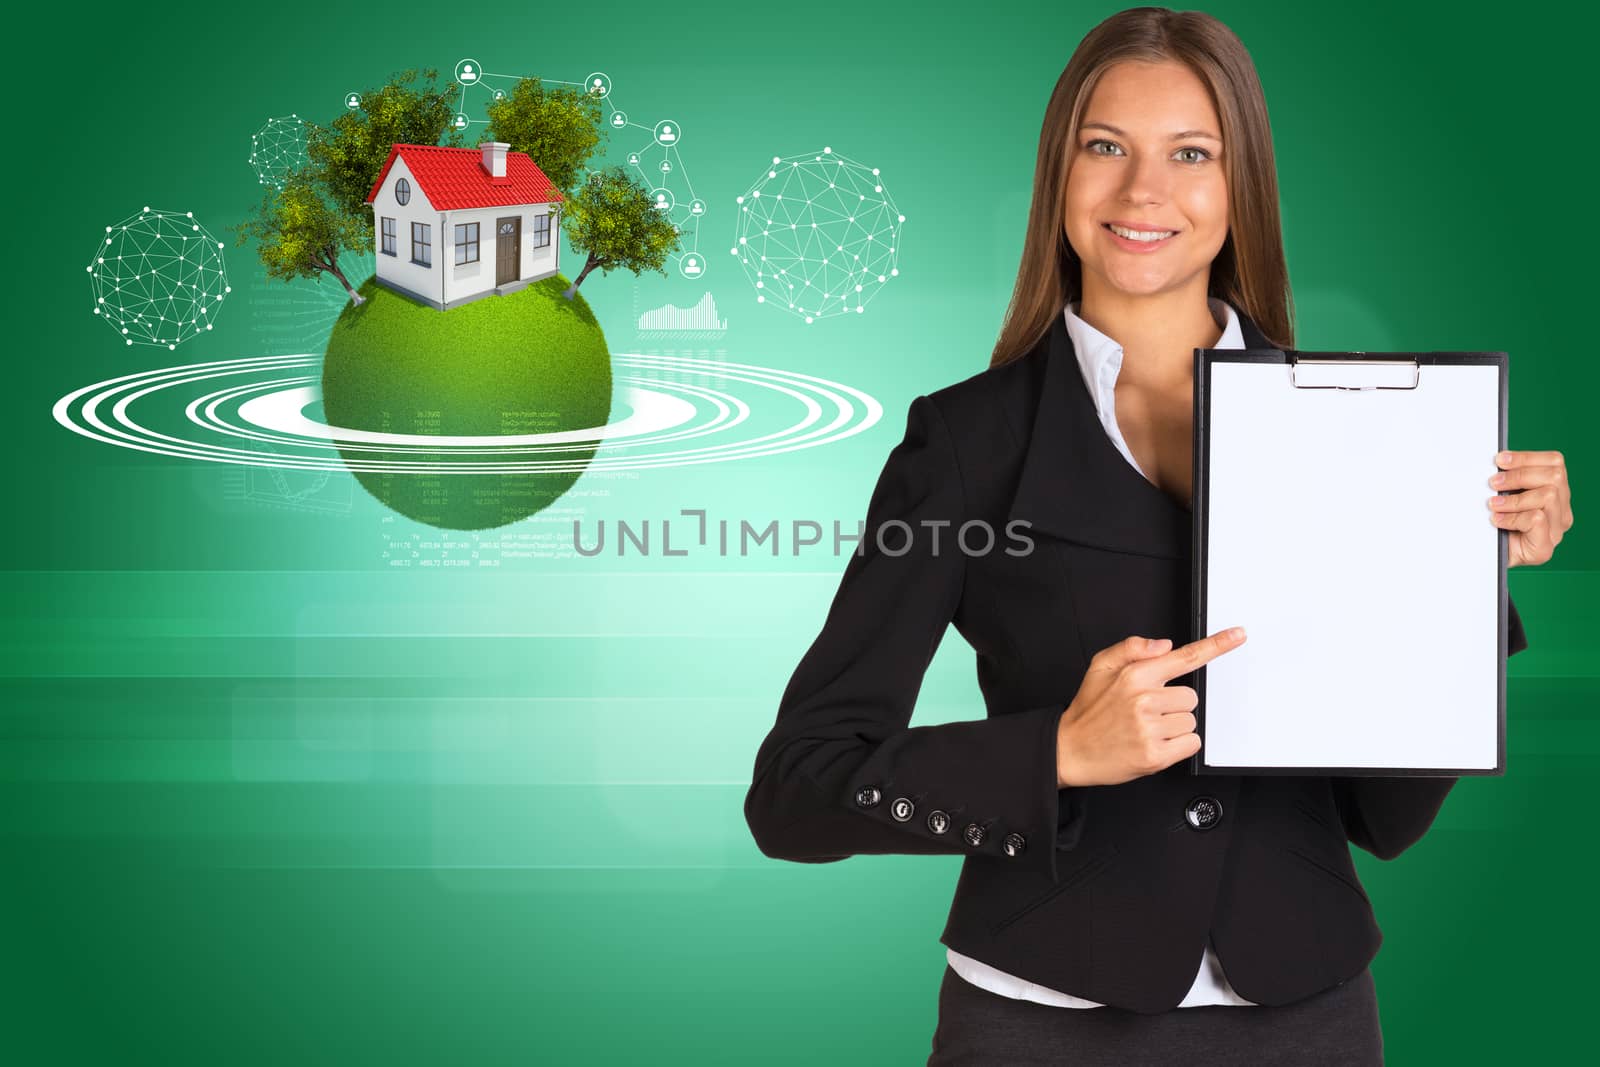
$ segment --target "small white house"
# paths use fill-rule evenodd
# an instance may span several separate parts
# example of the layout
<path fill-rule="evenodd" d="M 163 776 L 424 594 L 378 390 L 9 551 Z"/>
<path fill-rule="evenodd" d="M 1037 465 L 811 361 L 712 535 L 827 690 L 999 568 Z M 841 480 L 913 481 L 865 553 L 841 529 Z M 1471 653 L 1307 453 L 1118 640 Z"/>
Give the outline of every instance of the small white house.
<path fill-rule="evenodd" d="M 511 151 L 506 143 L 484 142 L 474 149 L 404 144 L 394 145 L 367 199 L 374 216 L 377 281 L 390 289 L 443 310 L 486 296 L 503 294 L 554 274 L 558 268 L 559 244 L 554 208 L 564 197 L 526 153 Z"/>

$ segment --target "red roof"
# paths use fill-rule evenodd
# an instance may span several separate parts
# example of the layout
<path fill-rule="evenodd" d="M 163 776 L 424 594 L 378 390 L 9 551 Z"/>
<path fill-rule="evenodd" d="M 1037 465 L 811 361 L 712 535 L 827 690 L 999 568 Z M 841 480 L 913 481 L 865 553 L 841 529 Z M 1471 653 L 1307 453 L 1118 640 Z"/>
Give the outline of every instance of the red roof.
<path fill-rule="evenodd" d="M 507 150 L 506 155 L 506 176 L 494 179 L 483 166 L 481 149 L 404 144 L 394 144 L 365 202 L 372 203 L 398 156 L 402 157 L 430 203 L 439 211 L 561 202 L 565 198 L 525 152 Z"/>

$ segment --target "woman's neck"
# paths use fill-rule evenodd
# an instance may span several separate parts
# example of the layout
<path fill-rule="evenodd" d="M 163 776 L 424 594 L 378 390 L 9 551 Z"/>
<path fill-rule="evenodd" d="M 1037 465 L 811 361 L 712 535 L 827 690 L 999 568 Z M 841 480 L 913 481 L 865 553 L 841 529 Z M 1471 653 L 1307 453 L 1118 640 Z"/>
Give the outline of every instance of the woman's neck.
<path fill-rule="evenodd" d="M 1124 353 L 1118 381 L 1140 388 L 1157 390 L 1192 380 L 1194 348 L 1213 348 L 1224 332 L 1209 307 L 1204 279 L 1197 285 L 1149 296 L 1128 294 L 1088 284 L 1077 313 L 1080 318 L 1121 345 Z"/>

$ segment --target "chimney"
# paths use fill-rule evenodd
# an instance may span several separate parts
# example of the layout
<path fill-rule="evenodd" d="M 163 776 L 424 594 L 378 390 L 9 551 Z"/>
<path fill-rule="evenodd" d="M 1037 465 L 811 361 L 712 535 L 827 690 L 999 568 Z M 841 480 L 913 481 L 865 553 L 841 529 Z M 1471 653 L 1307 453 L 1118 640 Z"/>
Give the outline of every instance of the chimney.
<path fill-rule="evenodd" d="M 484 169 L 494 178 L 506 178 L 506 154 L 510 147 L 508 143 L 496 142 L 481 142 L 479 146 L 482 154 L 481 162 Z"/>

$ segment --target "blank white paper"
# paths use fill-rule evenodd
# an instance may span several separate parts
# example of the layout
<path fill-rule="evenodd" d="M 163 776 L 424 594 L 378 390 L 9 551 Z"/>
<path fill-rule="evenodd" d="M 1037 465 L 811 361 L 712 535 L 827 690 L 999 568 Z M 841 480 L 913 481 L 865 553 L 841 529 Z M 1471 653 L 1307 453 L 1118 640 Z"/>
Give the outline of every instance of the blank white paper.
<path fill-rule="evenodd" d="M 1210 369 L 1206 634 L 1237 624 L 1248 629 L 1247 643 L 1206 665 L 1203 762 L 1214 766 L 1493 769 L 1498 759 L 1498 530 L 1486 516 L 1499 441 L 1499 368 L 1495 365 L 1406 365 L 1403 378 L 1419 375 L 1416 390 L 1294 388 L 1287 364 L 1216 362 Z M 1374 380 L 1373 366 L 1318 369 L 1320 384 L 1346 372 L 1365 384 Z"/>

